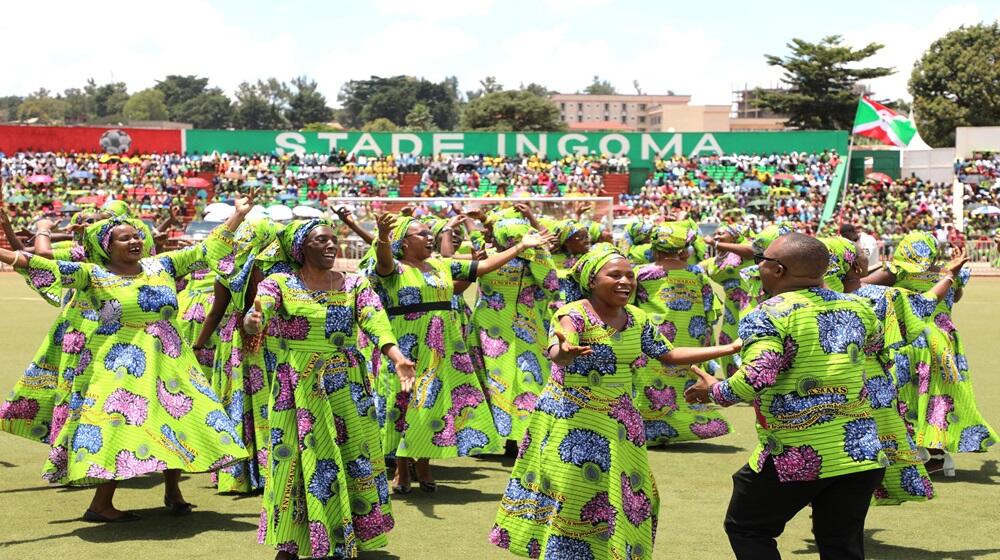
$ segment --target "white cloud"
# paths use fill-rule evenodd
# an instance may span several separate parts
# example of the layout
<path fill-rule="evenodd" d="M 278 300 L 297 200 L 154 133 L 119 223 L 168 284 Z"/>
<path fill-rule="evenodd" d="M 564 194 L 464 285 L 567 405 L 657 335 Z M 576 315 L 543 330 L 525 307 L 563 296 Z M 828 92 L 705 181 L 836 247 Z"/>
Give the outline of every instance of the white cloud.
<path fill-rule="evenodd" d="M 931 17 L 926 18 L 926 25 L 913 25 L 894 22 L 890 20 L 852 30 L 844 35 L 846 44 L 858 48 L 873 42 L 883 43 L 885 47 L 875 55 L 864 62 L 865 66 L 885 66 L 895 68 L 896 74 L 868 82 L 876 97 L 893 99 L 900 98 L 911 99 L 907 86 L 914 64 L 924 53 L 931 43 L 947 33 L 963 25 L 972 25 L 984 20 L 990 21 L 995 20 L 1000 13 L 983 13 L 978 6 L 971 4 L 943 6 Z"/>
<path fill-rule="evenodd" d="M 472 16 L 487 16 L 492 12 L 495 0 L 426 0 L 422 1 L 406 0 L 375 0 L 374 4 L 376 9 L 381 15 L 399 17 L 413 17 L 428 20 L 439 20 Z"/>
<path fill-rule="evenodd" d="M 549 11 L 569 15 L 578 14 L 584 10 L 607 6 L 613 4 L 613 0 L 542 0 L 541 5 Z"/>

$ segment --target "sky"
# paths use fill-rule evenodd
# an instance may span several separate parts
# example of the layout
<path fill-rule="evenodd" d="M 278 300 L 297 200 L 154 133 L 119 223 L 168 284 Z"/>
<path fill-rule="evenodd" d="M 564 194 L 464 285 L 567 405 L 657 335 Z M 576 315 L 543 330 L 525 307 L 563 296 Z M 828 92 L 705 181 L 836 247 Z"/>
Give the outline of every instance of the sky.
<path fill-rule="evenodd" d="M 584 89 L 596 74 L 609 81 L 622 93 L 635 93 L 632 80 L 638 80 L 642 92 L 690 94 L 695 104 L 729 104 L 736 88 L 776 85 L 782 70 L 766 65 L 764 54 L 787 55 L 787 42 L 794 37 L 812 41 L 838 33 L 853 47 L 879 41 L 886 46 L 869 64 L 895 67 L 894 75 L 869 82 L 877 99 L 910 99 L 905 87 L 912 67 L 932 41 L 960 25 L 1000 19 L 1000 1 L 954 2 L 944 0 L 806 2 L 718 0 L 679 1 L 543 0 L 285 0 L 172 0 L 168 2 L 108 0 L 99 2 L 32 0 L 5 3 L 0 21 L 0 52 L 5 53 L 0 95 L 24 95 L 43 87 L 55 93 L 87 82 L 125 81 L 131 93 L 149 87 L 168 74 L 198 74 L 231 94 L 240 82 L 272 77 L 285 81 L 302 74 L 316 80 L 332 106 L 344 81 L 405 73 L 437 81 L 454 74 L 464 91 L 477 89 L 479 80 L 491 75 L 508 88 L 534 82 L 567 94 Z"/>

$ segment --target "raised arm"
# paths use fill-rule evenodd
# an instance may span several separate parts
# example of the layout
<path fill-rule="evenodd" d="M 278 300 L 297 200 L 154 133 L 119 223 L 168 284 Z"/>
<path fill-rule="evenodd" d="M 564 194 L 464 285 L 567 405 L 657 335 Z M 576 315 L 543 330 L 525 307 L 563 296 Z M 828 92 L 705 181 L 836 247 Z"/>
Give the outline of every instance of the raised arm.
<path fill-rule="evenodd" d="M 721 242 L 717 242 L 713 240 L 705 239 L 706 243 L 715 247 L 717 251 L 725 251 L 733 253 L 744 259 L 751 259 L 754 255 L 754 251 L 751 245 Z"/>
<path fill-rule="evenodd" d="M 2 227 L 4 234 L 12 248 L 16 251 L 20 251 L 25 249 L 19 238 L 17 237 L 9 218 L 5 212 L 0 212 L 0 227 Z"/>
<path fill-rule="evenodd" d="M 477 269 L 477 275 L 484 275 L 496 270 L 514 258 L 527 249 L 544 246 L 552 242 L 554 236 L 549 233 L 544 234 L 529 234 L 522 237 L 521 241 L 509 248 L 501 252 L 496 253 L 479 262 Z"/>
<path fill-rule="evenodd" d="M 395 260 L 392 253 L 391 240 L 391 233 L 395 225 L 396 221 L 395 217 L 389 213 L 383 213 L 377 217 L 378 238 L 376 250 L 376 262 L 375 271 L 380 276 L 389 276 L 395 269 Z"/>
<path fill-rule="evenodd" d="M 742 342 L 738 340 L 732 343 L 723 345 L 700 347 L 675 347 L 671 350 L 659 358 L 661 362 L 667 365 L 692 365 L 708 361 L 737 353 L 742 347 Z"/>
<path fill-rule="evenodd" d="M 352 214 L 347 207 L 342 206 L 334 209 L 334 212 L 338 217 L 348 228 L 362 239 L 366 245 L 370 245 L 375 240 L 375 236 L 365 230 L 357 222 Z"/>
<path fill-rule="evenodd" d="M 960 299 L 962 288 L 959 282 L 959 275 L 962 269 L 969 259 L 965 251 L 961 249 L 956 251 L 952 259 L 942 270 L 945 275 L 926 293 L 934 296 L 940 302 L 947 294 L 950 287 L 955 286 L 955 299 L 956 303 Z"/>
<path fill-rule="evenodd" d="M 893 286 L 897 279 L 895 274 L 884 268 L 882 268 L 870 274 L 862 279 L 862 283 L 871 284 L 886 286 Z"/>

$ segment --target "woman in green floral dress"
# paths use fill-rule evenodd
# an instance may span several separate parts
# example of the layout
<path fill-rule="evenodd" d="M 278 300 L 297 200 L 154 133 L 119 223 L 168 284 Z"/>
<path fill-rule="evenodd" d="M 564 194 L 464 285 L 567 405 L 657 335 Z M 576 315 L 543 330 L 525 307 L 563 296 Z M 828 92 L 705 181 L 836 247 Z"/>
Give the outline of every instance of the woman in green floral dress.
<path fill-rule="evenodd" d="M 713 345 L 715 322 L 721 305 L 712 288 L 708 277 L 700 266 L 687 264 L 688 250 L 695 233 L 683 223 L 669 222 L 657 226 L 652 238 L 653 262 L 636 268 L 637 287 L 635 305 L 644 311 L 662 335 L 675 347 L 704 347 Z M 634 404 L 643 416 L 647 446 L 706 439 L 727 435 L 730 431 L 729 424 L 713 405 L 687 404 L 683 398 L 684 389 L 693 382 L 687 368 L 665 365 L 655 361 L 641 360 L 636 369 Z"/>
<path fill-rule="evenodd" d="M 637 363 L 647 357 L 669 364 L 697 363 L 736 351 L 739 347 L 673 348 L 644 311 L 628 304 L 636 288 L 635 273 L 626 256 L 607 244 L 599 244 L 577 264 L 581 283 L 588 297 L 566 305 L 556 313 L 552 325 L 549 354 L 553 362 L 551 378 L 537 401 L 489 538 L 492 543 L 516 555 L 531 558 L 608 560 L 612 559 L 652 559 L 659 500 L 645 448 L 645 432 L 641 415 L 632 400 Z"/>
<path fill-rule="evenodd" d="M 548 229 L 556 238 L 552 255 L 560 285 L 559 296 L 549 307 L 554 311 L 566 304 L 584 298 L 583 294 L 573 274 L 573 269 L 579 259 L 591 249 L 589 233 L 584 224 L 571 220 L 551 221 Z"/>
<path fill-rule="evenodd" d="M 74 288 L 94 303 L 96 330 L 62 340 L 63 351 L 76 357 L 66 420 L 51 441 L 51 451 L 42 476 L 51 482 L 72 485 L 99 484 L 84 519 L 99 522 L 131 521 L 139 517 L 116 509 L 112 501 L 118 481 L 162 471 L 166 481 L 165 504 L 173 513 L 184 514 L 192 510 L 179 489 L 180 472 L 209 472 L 245 457 L 242 436 L 217 400 L 192 351 L 179 335 L 175 281 L 206 262 L 215 267 L 233 251 L 233 233 L 251 207 L 252 197 L 238 199 L 236 214 L 200 244 L 154 257 L 144 257 L 145 229 L 138 221 L 118 218 L 99 222 L 86 229 L 87 253 L 97 262 L 77 263 L 30 257 L 0 249 L 0 259 L 24 273 L 33 289 L 43 294 L 58 294 L 62 288 Z"/>
<path fill-rule="evenodd" d="M 478 276 L 479 295 L 472 319 L 472 332 L 482 351 L 488 398 L 497 431 L 501 437 L 517 442 L 522 438 L 536 399 L 548 379 L 549 369 L 544 353 L 547 345 L 549 304 L 558 297 L 559 284 L 554 262 L 546 249 L 540 247 L 525 253 L 492 272 Z M 498 250 L 505 250 L 515 245 L 526 235 L 535 231 L 526 218 L 511 217 L 498 220 L 492 227 Z"/>
<path fill-rule="evenodd" d="M 271 449 L 259 528 L 259 543 L 276 546 L 278 560 L 299 557 L 356 557 L 360 551 L 384 547 L 394 524 L 379 429 L 367 370 L 367 361 L 359 348 L 359 332 L 392 362 L 403 387 L 409 388 L 414 376 L 413 363 L 401 354 L 380 300 L 364 276 L 333 271 L 338 248 L 336 233 L 329 221 L 317 219 L 290 223 L 279 236 L 285 254 L 291 257 L 295 272 L 272 274 L 257 286 L 255 307 L 242 321 L 248 335 L 265 332 L 266 375 L 273 378 L 267 416 L 270 428 Z"/>
<path fill-rule="evenodd" d="M 396 475 L 393 484 L 395 490 L 404 494 L 410 490 L 409 459 L 416 459 L 416 473 L 422 489 L 431 493 L 437 489 L 430 472 L 429 459 L 471 455 L 498 450 L 502 445 L 493 423 L 485 394 L 452 304 L 455 281 L 471 282 L 507 263 L 522 252 L 548 242 L 547 238 L 528 234 L 516 245 L 480 261 L 473 261 L 432 257 L 434 246 L 431 232 L 426 225 L 410 217 L 385 214 L 378 219 L 379 234 L 376 265 L 369 277 L 384 303 L 403 354 L 416 363 L 417 378 L 412 391 L 403 391 L 391 364 L 383 362 L 377 381 L 377 405 L 384 420 L 383 442 L 386 455 L 397 457 Z"/>
<path fill-rule="evenodd" d="M 716 256 L 701 261 L 700 266 L 714 283 L 721 287 L 724 295 L 722 323 L 718 341 L 722 344 L 733 342 L 738 338 L 738 320 L 748 309 L 751 303 L 749 295 L 745 289 L 741 276 L 741 271 L 754 264 L 751 258 L 742 256 L 737 252 L 724 249 L 729 245 L 742 245 L 746 240 L 747 228 L 738 224 L 726 224 L 716 230 L 711 239 L 706 238 L 705 242 L 716 247 Z M 726 377 L 733 376 L 740 364 L 739 355 L 722 357 L 718 362 Z"/>
<path fill-rule="evenodd" d="M 928 464 L 928 472 L 943 470 L 947 476 L 954 476 L 954 464 L 948 452 L 982 452 L 998 441 L 998 436 L 979 411 L 973 389 L 970 369 L 963 345 L 951 316 L 952 307 L 961 299 L 962 291 L 970 277 L 970 270 L 963 268 L 945 297 L 935 305 L 923 298 L 910 298 L 911 307 L 916 314 L 927 321 L 927 329 L 912 343 L 896 355 L 896 370 L 900 385 L 900 400 L 906 405 L 905 418 L 915 429 L 916 444 L 931 451 L 933 461 Z M 940 252 L 935 239 L 925 232 L 911 232 L 901 240 L 885 270 L 879 270 L 865 278 L 865 283 L 891 285 L 920 293 L 928 291 L 941 279 L 942 271 L 937 262 Z"/>

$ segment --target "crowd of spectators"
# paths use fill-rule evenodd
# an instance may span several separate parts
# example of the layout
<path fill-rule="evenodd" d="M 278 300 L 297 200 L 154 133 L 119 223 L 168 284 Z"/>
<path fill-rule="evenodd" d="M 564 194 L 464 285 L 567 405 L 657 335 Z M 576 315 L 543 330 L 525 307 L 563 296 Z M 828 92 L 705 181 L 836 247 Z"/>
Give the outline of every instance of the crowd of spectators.
<path fill-rule="evenodd" d="M 957 160 L 955 164 L 955 175 L 963 186 L 963 190 L 966 232 L 972 237 L 979 238 L 995 235 L 1000 227 L 1000 154 L 977 154 L 969 160 Z"/>

